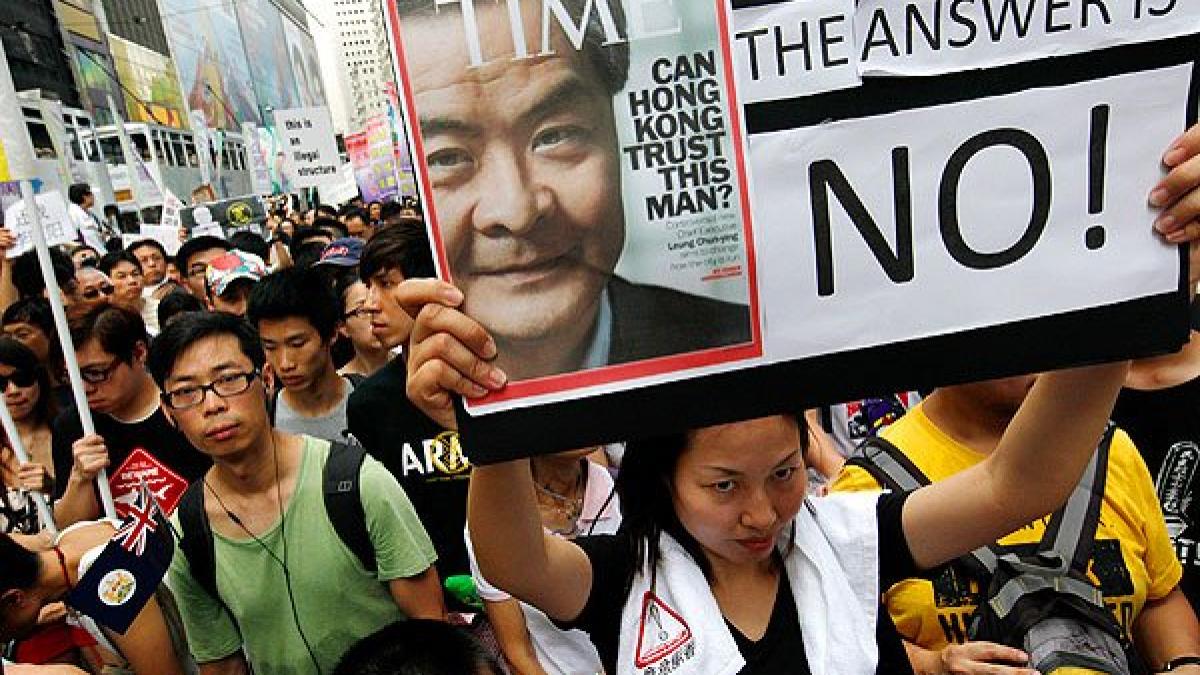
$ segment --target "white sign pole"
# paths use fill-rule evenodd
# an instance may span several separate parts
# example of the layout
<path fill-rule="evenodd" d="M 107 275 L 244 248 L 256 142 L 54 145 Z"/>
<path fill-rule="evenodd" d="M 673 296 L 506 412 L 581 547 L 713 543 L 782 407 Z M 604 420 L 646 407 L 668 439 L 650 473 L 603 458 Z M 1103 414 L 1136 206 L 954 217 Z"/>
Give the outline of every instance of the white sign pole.
<path fill-rule="evenodd" d="M 32 232 L 40 268 L 43 276 L 71 387 L 84 435 L 95 435 L 95 426 L 91 416 L 75 351 L 71 339 L 60 289 L 57 285 L 39 210 L 27 207 L 27 213 L 32 226 Z M 96 476 L 96 485 L 101 501 L 105 517 L 116 519 L 117 515 L 106 471 L 102 469 Z M 33 185 L 30 181 L 24 180 L 20 182 L 22 197 L 27 205 L 35 205 Z"/>
<path fill-rule="evenodd" d="M 19 463 L 24 464 L 30 463 L 31 459 L 21 439 L 17 428 L 5 401 L 0 395 L 0 422 L 9 440 L 9 444 L 13 451 Z M 30 495 L 36 505 L 44 530 L 52 535 L 56 535 L 58 531 L 51 508 L 45 494 L 38 491 L 30 491 Z M 49 395 L 48 391 L 40 395 Z"/>

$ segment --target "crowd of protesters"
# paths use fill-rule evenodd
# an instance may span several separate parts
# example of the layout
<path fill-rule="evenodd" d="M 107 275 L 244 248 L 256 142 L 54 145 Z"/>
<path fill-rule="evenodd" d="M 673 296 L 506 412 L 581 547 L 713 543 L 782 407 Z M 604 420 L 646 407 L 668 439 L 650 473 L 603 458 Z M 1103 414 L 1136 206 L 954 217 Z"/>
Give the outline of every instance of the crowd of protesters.
<path fill-rule="evenodd" d="M 33 252 L 5 261 L 0 280 L 0 387 L 29 462 L 19 461 L 7 436 L 0 452 L 0 634 L 10 672 L 548 674 L 642 673 L 1024 673 L 1033 657 L 1022 645 L 978 639 L 973 621 L 990 601 L 989 576 L 963 562 L 975 551 L 1026 552 L 1062 526 L 1056 512 L 1096 472 L 1085 560 L 1075 580 L 1094 590 L 1127 661 L 1150 672 L 1200 672 L 1200 553 L 1196 541 L 1200 454 L 1200 337 L 1172 356 L 917 391 L 700 429 L 485 466 L 473 466 L 457 435 L 453 395 L 475 397 L 504 387 L 495 338 L 463 311 L 463 292 L 437 277 L 422 212 L 414 201 L 271 210 L 262 231 L 184 238 L 175 255 L 153 238 L 122 245 L 94 214 L 90 189 L 71 189 L 83 239 L 51 251 L 54 279 L 44 280 Z M 98 481 L 108 475 L 118 505 L 136 497 L 118 477 L 134 470 L 170 513 L 175 553 L 161 586 L 122 634 L 64 602 L 121 523 L 108 519 Z M 1158 234 L 1171 243 L 1200 242 L 1200 130 L 1198 126 L 1171 148 L 1151 204 L 1168 211 Z M 926 481 L 906 487 L 871 469 L 880 449 Z M 48 293 L 63 297 L 72 354 L 63 353 Z M 94 433 L 76 407 L 66 365 L 76 362 Z M 57 534 L 43 531 L 34 494 L 50 497 Z M 0 229 L 0 248 L 14 245 L 10 234 Z"/>

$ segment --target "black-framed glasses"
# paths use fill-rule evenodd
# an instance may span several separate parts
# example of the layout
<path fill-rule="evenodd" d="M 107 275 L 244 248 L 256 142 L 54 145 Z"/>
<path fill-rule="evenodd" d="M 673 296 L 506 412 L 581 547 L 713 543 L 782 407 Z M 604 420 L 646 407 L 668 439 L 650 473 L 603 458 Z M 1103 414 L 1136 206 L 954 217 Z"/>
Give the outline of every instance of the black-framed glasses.
<path fill-rule="evenodd" d="M 207 392 L 212 392 L 219 397 L 224 399 L 245 393 L 253 382 L 258 376 L 258 372 L 231 373 L 218 377 L 208 384 L 184 386 L 164 393 L 163 399 L 167 406 L 174 410 L 181 410 L 191 408 L 201 404 L 204 400 Z"/>
<path fill-rule="evenodd" d="M 30 370 L 19 370 L 19 369 L 6 376 L 0 374 L 0 392 L 6 391 L 10 383 L 15 385 L 20 388 L 27 388 L 33 386 L 37 381 L 37 372 Z"/>
<path fill-rule="evenodd" d="M 82 368 L 80 372 L 82 380 L 90 384 L 100 384 L 106 382 L 120 365 L 122 362 L 119 358 L 113 360 L 109 365 L 101 367 L 94 367 Z"/>
<path fill-rule="evenodd" d="M 110 296 L 115 292 L 115 287 L 110 284 L 105 284 L 98 287 L 91 287 L 83 289 L 80 293 L 81 297 L 87 300 L 97 300 L 101 295 L 106 296 Z"/>

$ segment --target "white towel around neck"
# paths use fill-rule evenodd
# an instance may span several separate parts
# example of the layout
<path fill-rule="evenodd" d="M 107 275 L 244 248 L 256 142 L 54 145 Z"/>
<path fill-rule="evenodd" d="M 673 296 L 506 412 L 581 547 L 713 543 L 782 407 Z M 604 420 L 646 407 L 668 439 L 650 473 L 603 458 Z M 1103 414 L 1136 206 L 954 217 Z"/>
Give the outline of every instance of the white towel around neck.
<path fill-rule="evenodd" d="M 808 664 L 813 675 L 874 675 L 877 665 L 876 621 L 879 608 L 879 566 L 877 504 L 879 493 L 840 494 L 809 500 L 796 517 L 795 540 L 779 543 L 796 607 Z M 660 541 L 660 559 L 653 590 L 648 568 L 638 573 L 623 610 L 616 675 L 670 674 L 675 675 L 735 675 L 745 664 L 701 569 L 675 540 L 664 533 Z"/>

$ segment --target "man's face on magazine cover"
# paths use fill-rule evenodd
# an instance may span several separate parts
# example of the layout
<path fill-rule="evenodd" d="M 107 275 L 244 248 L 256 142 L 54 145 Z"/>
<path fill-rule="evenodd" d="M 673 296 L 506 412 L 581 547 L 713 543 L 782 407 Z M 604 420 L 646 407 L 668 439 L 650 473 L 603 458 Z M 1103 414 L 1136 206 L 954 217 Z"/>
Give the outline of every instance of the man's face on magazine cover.
<path fill-rule="evenodd" d="M 593 67 L 559 35 L 555 54 L 512 61 L 513 41 L 506 11 L 500 3 L 497 8 L 479 7 L 477 17 L 484 55 L 489 60 L 483 67 L 469 68 L 461 17 L 456 11 L 408 22 L 403 38 L 440 225 L 453 278 L 467 298 L 466 310 L 502 342 L 535 344 L 550 339 L 561 344 L 588 337 L 602 291 L 619 257 L 624 239 L 618 148 L 611 101 Z M 537 10 L 525 11 L 525 33 L 534 52 L 542 34 Z"/>

